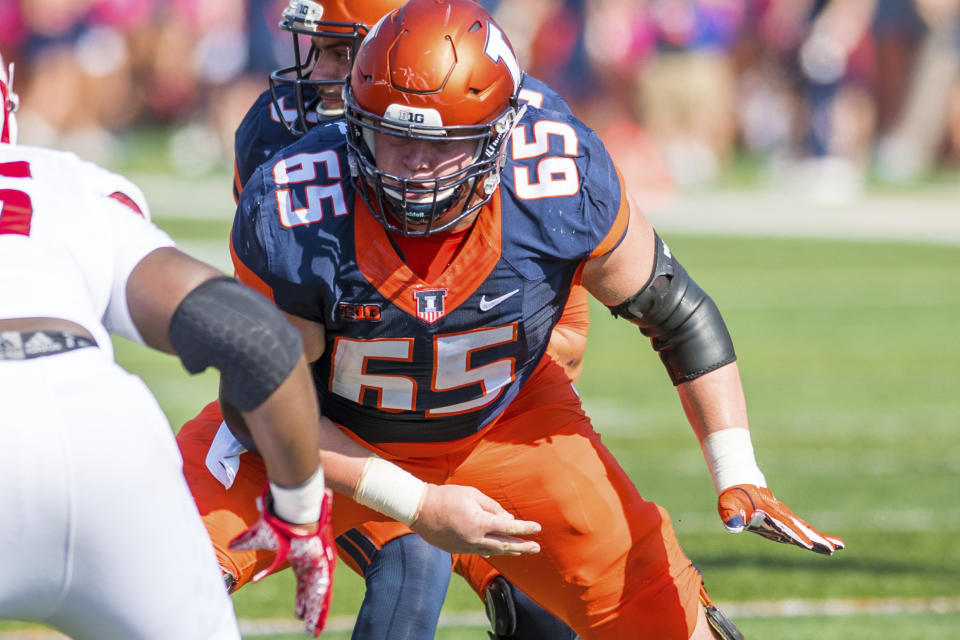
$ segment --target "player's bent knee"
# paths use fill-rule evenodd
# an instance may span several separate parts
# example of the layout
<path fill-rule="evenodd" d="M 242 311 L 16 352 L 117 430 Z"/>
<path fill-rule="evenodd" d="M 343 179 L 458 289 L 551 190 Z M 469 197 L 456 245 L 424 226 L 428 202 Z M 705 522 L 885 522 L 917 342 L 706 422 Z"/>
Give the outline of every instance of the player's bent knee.
<path fill-rule="evenodd" d="M 449 583 L 452 561 L 450 554 L 428 543 L 419 536 L 411 533 L 389 541 L 376 553 L 367 572 L 367 578 L 373 570 L 401 571 L 405 583 L 421 585 L 435 591 L 442 589 L 444 594 Z"/>
<path fill-rule="evenodd" d="M 426 640 L 434 638 L 441 607 L 446 595 L 451 572 L 451 554 L 434 547 L 415 534 L 408 534 L 392 539 L 375 553 L 365 573 L 367 591 L 356 622 L 353 637 L 380 640 Z"/>

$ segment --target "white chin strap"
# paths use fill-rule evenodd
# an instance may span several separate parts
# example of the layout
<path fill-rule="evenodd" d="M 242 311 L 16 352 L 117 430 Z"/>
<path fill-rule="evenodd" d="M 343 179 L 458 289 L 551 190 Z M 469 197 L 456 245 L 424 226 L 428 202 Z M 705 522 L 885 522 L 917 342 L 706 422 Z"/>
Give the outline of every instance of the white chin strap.
<path fill-rule="evenodd" d="M 323 107 L 319 106 L 315 109 L 319 115 L 325 118 L 339 118 L 343 116 L 344 112 L 343 106 L 335 108 L 329 109 L 321 108 Z"/>
<path fill-rule="evenodd" d="M 375 144 L 375 138 L 374 133 L 371 129 L 367 127 L 362 127 L 362 133 L 363 140 L 369 150 L 371 156 L 375 162 L 376 157 Z"/>

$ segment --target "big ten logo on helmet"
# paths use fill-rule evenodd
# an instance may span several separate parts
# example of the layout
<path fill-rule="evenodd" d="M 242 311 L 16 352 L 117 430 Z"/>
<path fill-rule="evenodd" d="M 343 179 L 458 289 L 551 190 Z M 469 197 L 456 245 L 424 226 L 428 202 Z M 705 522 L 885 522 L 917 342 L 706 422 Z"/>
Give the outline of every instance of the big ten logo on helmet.
<path fill-rule="evenodd" d="M 400 111 L 398 115 L 401 121 L 406 121 L 414 123 L 421 124 L 425 121 L 425 116 L 421 113 L 417 113 L 406 111 Z"/>
<path fill-rule="evenodd" d="M 422 108 L 394 103 L 387 107 L 384 114 L 384 119 L 408 126 L 411 124 L 425 125 L 427 127 L 443 127 L 443 121 L 439 111 L 429 108 Z"/>
<path fill-rule="evenodd" d="M 364 321 L 373 322 L 379 322 L 381 319 L 381 307 L 377 304 L 366 304 L 340 303 L 338 308 L 341 320 L 348 322 L 360 322 Z"/>
<path fill-rule="evenodd" d="M 313 26 L 321 20 L 323 12 L 323 6 L 311 0 L 290 0 L 289 5 L 282 11 L 283 17 L 301 21 Z"/>

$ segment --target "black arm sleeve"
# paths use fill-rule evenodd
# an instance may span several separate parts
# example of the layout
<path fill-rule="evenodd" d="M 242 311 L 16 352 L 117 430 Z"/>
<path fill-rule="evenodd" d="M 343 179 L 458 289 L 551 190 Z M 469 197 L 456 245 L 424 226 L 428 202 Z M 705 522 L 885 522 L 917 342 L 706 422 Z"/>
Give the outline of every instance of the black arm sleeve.
<path fill-rule="evenodd" d="M 211 366 L 221 371 L 221 393 L 228 402 L 240 411 L 248 411 L 258 407 L 279 387 L 292 371 L 301 356 L 303 347 L 299 331 L 289 323 L 275 307 L 262 296 L 228 276 L 207 280 L 188 294 L 174 312 L 170 325 L 170 340 L 187 371 L 196 374 Z"/>
<path fill-rule="evenodd" d="M 615 316 L 627 318 L 639 326 L 642 333 L 651 339 L 652 346 L 659 354 L 674 385 L 694 379 L 734 361 L 736 357 L 731 338 L 719 310 L 713 301 L 686 272 L 660 237 L 655 237 L 656 260 L 650 279 L 635 295 L 619 305 L 608 307 Z"/>

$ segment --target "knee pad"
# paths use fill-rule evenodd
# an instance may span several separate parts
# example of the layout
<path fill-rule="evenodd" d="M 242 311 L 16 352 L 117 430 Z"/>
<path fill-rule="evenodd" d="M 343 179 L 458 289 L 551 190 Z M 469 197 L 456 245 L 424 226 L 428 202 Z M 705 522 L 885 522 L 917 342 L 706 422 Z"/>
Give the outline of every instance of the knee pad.
<path fill-rule="evenodd" d="M 493 639 L 510 638 L 516 630 L 516 610 L 513 595 L 512 585 L 501 576 L 497 576 L 486 589 L 484 599 L 485 611 L 493 629 Z"/>
<path fill-rule="evenodd" d="M 502 576 L 497 576 L 486 589 L 484 601 L 487 616 L 491 623 L 493 631 L 490 635 L 492 640 L 573 640 L 577 637 L 575 632 L 565 623 L 542 607 L 508 581 Z"/>
<path fill-rule="evenodd" d="M 745 640 L 745 637 L 728 617 L 714 605 L 707 595 L 705 589 L 701 587 L 700 601 L 704 608 L 708 623 L 712 630 L 716 632 L 722 640 Z"/>

